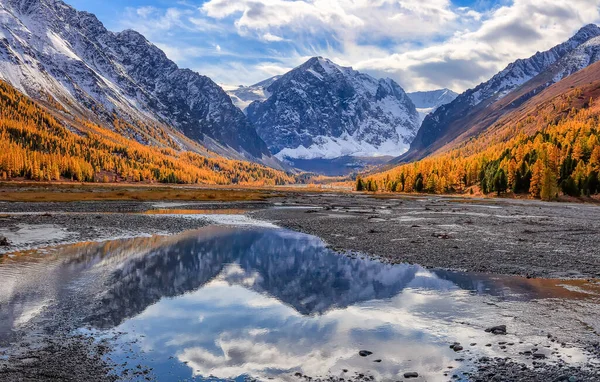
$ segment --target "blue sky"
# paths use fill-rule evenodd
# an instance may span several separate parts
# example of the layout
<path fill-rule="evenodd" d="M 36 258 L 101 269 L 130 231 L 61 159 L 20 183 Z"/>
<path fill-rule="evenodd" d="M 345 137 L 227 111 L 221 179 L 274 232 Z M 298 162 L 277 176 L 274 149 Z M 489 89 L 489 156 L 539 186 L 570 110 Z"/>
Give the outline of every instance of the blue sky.
<path fill-rule="evenodd" d="M 460 91 L 484 81 L 516 59 L 527 57 L 538 51 L 547 49 L 567 39 L 585 24 L 599 21 L 599 0 L 402 0 L 188 0 L 175 1 L 154 0 L 66 0 L 74 7 L 94 13 L 110 30 L 117 31 L 129 28 L 139 31 L 181 66 L 191 68 L 225 85 L 248 85 L 277 74 L 281 74 L 315 55 L 325 56 L 342 65 L 349 66 L 376 76 L 393 78 L 409 91 L 447 87 Z"/>

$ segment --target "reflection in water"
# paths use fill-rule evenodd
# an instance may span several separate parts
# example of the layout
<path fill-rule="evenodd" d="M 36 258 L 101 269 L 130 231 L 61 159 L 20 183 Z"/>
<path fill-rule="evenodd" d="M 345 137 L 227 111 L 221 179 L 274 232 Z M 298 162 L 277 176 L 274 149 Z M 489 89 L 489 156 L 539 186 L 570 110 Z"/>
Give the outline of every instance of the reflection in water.
<path fill-rule="evenodd" d="M 124 345 L 135 339 L 134 354 L 145 354 L 143 362 L 153 368 L 158 380 L 210 377 L 233 378 L 243 376 L 288 379 L 297 371 L 313 375 L 344 374 L 343 370 L 368 372 L 378 379 L 395 379 L 406 371 L 417 370 L 429 380 L 445 379 L 441 371 L 450 366 L 460 368 L 462 364 L 447 344 L 454 341 L 468 343 L 485 336 L 480 325 L 491 323 L 498 313 L 495 307 L 484 303 L 477 294 L 517 300 L 551 297 L 584 298 L 586 294 L 567 290 L 554 282 L 426 270 L 416 265 L 389 265 L 374 261 L 341 256 L 328 249 L 321 240 L 315 237 L 280 229 L 208 227 L 199 231 L 176 237 L 148 238 L 61 247 L 49 251 L 25 253 L 0 264 L 0 279 L 7 281 L 0 295 L 0 340 L 31 320 L 41 319 L 47 305 L 76 316 L 78 327 L 91 327 L 100 335 L 108 330 L 128 332 L 111 358 L 120 362 L 133 362 Z M 358 349 L 368 349 L 375 352 L 374 358 L 361 358 Z M 464 319 L 479 322 L 480 326 L 457 324 Z M 492 356 L 495 349 L 482 349 Z"/>

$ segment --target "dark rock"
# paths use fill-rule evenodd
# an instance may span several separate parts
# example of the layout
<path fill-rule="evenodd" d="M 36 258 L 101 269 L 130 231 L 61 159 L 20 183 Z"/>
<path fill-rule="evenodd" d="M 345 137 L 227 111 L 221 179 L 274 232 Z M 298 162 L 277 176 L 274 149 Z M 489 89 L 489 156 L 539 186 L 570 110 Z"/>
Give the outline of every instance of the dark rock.
<path fill-rule="evenodd" d="M 499 325 L 497 326 L 491 327 L 486 329 L 485 331 L 496 335 L 506 335 L 507 333 L 507 329 L 506 325 Z"/>
<path fill-rule="evenodd" d="M 359 354 L 362 357 L 366 357 L 373 354 L 373 352 L 366 350 L 361 350 L 360 349 Z"/>
<path fill-rule="evenodd" d="M 6 237 L 0 236 L 0 246 L 9 246 L 10 244 L 9 240 Z"/>
<path fill-rule="evenodd" d="M 408 372 L 404 373 L 404 378 L 408 379 L 413 378 L 418 378 L 419 374 L 416 372 Z"/>

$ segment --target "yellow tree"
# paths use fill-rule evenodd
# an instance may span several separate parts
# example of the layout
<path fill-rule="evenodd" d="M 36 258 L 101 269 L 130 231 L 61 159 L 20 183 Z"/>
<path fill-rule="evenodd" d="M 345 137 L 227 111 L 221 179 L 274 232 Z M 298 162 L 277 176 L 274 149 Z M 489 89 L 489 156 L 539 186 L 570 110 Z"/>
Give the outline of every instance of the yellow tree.
<path fill-rule="evenodd" d="M 530 190 L 529 191 L 531 195 L 535 197 L 539 197 L 541 192 L 542 185 L 544 174 L 544 165 L 542 160 L 538 159 L 534 164 L 531 169 L 532 175 L 530 186 Z"/>
<path fill-rule="evenodd" d="M 540 191 L 540 198 L 544 200 L 550 200 L 555 198 L 558 195 L 557 177 L 554 171 L 548 167 L 543 171 L 542 183 Z"/>

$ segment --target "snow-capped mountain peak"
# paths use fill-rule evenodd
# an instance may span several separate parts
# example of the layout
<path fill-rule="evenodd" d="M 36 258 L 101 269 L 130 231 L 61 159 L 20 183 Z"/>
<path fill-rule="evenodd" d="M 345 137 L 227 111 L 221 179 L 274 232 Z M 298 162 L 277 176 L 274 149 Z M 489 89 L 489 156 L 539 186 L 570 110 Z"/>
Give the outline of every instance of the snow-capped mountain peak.
<path fill-rule="evenodd" d="M 236 106 L 244 112 L 251 103 L 255 101 L 263 101 L 269 98 L 270 94 L 267 89 L 270 85 L 282 76 L 275 76 L 252 85 L 248 86 L 222 86 Z"/>
<path fill-rule="evenodd" d="M 359 156 L 396 155 L 406 150 L 418 127 L 419 117 L 414 106 L 402 88 L 391 79 L 377 79 L 349 68 L 340 66 L 325 58 L 314 57 L 275 81 L 265 89 L 271 95 L 265 99 L 253 102 L 247 109 L 247 115 L 271 149 L 280 158 L 332 158 L 349 155 Z"/>
<path fill-rule="evenodd" d="M 414 104 L 421 118 L 421 123 L 427 115 L 433 112 L 438 108 L 453 101 L 458 95 L 458 94 L 447 88 L 428 91 L 420 91 L 408 93 L 407 94 Z"/>
<path fill-rule="evenodd" d="M 270 157 L 269 151 L 241 111 L 234 106 L 225 92 L 209 78 L 186 69 L 181 69 L 142 35 L 132 30 L 115 33 L 107 30 L 93 14 L 78 11 L 60 0 L 0 0 L 0 77 L 31 97 L 39 99 L 50 95 L 70 111 L 110 125 L 115 115 L 131 122 L 138 121 L 177 129 L 188 137 L 217 152 L 232 157 L 256 160 Z"/>
<path fill-rule="evenodd" d="M 600 27 L 591 23 L 583 27 L 570 39 L 546 51 L 537 53 L 529 58 L 517 60 L 495 75 L 489 80 L 472 89 L 467 90 L 450 103 L 442 106 L 425 118 L 417 135 L 412 143 L 410 152 L 399 160 L 410 160 L 421 157 L 431 152 L 433 148 L 448 142 L 463 132 L 466 127 L 464 119 L 477 110 L 501 99 L 516 89 L 538 76 L 544 74 L 553 74 L 554 78 L 546 82 L 545 87 L 589 65 L 598 59 L 597 49 L 598 45 L 597 39 L 600 35 Z"/>

